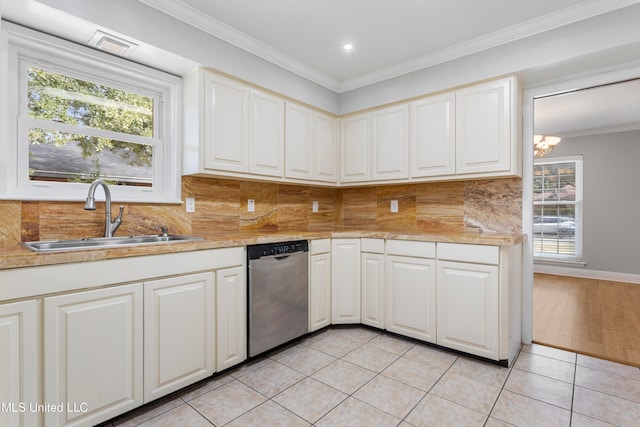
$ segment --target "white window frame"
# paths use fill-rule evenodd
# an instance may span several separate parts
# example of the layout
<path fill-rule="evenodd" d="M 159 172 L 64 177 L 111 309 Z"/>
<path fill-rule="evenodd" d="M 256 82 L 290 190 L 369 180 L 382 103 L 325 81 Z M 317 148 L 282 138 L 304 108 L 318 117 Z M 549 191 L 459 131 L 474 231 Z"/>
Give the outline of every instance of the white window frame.
<path fill-rule="evenodd" d="M 110 186 L 113 202 L 181 203 L 181 152 L 179 143 L 181 108 L 181 78 L 82 46 L 12 24 L 3 22 L 2 33 L 0 89 L 4 94 L 0 108 L 0 124 L 2 131 L 0 138 L 0 199 L 23 200 L 81 201 L 86 198 L 89 184 L 30 180 L 28 175 L 29 163 L 28 127 L 36 122 L 28 117 L 26 70 L 29 66 L 137 93 L 154 99 L 154 137 L 150 141 L 154 147 L 152 163 L 153 173 L 153 187 L 133 186 Z"/>
<path fill-rule="evenodd" d="M 544 261 L 574 263 L 582 263 L 583 259 L 582 246 L 583 234 L 583 158 L 580 154 L 575 156 L 567 156 L 543 158 L 534 160 L 534 170 L 536 165 L 569 162 L 576 162 L 576 196 L 575 204 L 575 220 L 576 224 L 575 235 L 575 255 L 550 254 L 535 252 L 535 246 L 533 252 L 535 261 Z M 552 204 L 563 204 L 561 203 L 549 203 Z M 532 183 L 536 180 L 534 176 Z M 534 207 L 537 205 L 534 201 Z"/>

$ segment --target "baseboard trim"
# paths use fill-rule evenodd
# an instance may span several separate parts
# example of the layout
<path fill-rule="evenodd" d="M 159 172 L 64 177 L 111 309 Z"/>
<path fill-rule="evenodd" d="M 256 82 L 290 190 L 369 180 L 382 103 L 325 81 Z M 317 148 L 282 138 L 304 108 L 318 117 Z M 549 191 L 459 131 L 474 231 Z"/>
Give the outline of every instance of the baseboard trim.
<path fill-rule="evenodd" d="M 578 277 L 583 278 L 621 282 L 629 283 L 640 284 L 640 275 L 636 274 L 622 273 L 603 271 L 591 270 L 561 266 L 534 264 L 534 273 L 552 274 L 556 275 Z"/>

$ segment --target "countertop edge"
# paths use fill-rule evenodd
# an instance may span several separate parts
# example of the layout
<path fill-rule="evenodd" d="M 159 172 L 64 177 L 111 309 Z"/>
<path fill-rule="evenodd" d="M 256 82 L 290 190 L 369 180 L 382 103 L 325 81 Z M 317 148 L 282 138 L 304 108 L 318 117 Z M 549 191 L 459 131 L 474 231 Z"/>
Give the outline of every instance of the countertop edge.
<path fill-rule="evenodd" d="M 174 242 L 159 244 L 133 246 L 124 248 L 98 249 L 48 253 L 36 253 L 18 244 L 0 247 L 0 270 L 19 268 L 113 259 L 129 257 L 243 246 L 254 244 L 299 240 L 310 240 L 328 238 L 371 238 L 422 241 L 441 243 L 457 243 L 502 246 L 511 246 L 524 242 L 527 236 L 523 234 L 513 233 L 441 233 L 370 230 L 339 230 L 292 232 L 253 232 L 221 233 L 216 235 L 202 236 L 205 240 L 185 242 Z"/>

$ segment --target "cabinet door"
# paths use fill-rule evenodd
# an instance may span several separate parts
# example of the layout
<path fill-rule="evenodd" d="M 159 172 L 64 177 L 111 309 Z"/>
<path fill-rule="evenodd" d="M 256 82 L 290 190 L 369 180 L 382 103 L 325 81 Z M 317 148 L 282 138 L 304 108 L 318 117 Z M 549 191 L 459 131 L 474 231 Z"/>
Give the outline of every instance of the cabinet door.
<path fill-rule="evenodd" d="M 172 392 L 213 374 L 215 370 L 215 328 L 214 319 L 215 309 L 214 280 L 212 272 L 148 281 L 144 285 L 144 399 L 145 403 Z"/>
<path fill-rule="evenodd" d="M 209 169 L 239 172 L 248 172 L 249 168 L 248 162 L 249 142 L 248 127 L 249 88 L 234 81 L 217 76 L 209 73 L 205 73 L 205 78 L 204 133 L 204 168 Z"/>
<path fill-rule="evenodd" d="M 371 115 L 368 113 L 348 117 L 340 120 L 340 143 L 341 147 L 340 156 L 340 182 L 350 182 L 369 181 L 371 178 Z"/>
<path fill-rule="evenodd" d="M 510 171 L 511 167 L 511 156 L 512 144 L 511 137 L 512 115 L 512 78 L 468 87 L 456 92 L 456 172 L 459 174 Z"/>
<path fill-rule="evenodd" d="M 491 359 L 498 359 L 499 341 L 499 320 L 498 267 L 488 265 L 438 261 L 438 344 L 444 346 Z"/>
<path fill-rule="evenodd" d="M 410 121 L 411 125 L 410 138 L 410 171 L 411 177 L 443 176 L 455 174 L 455 96 L 453 92 L 422 99 L 410 104 Z"/>
<path fill-rule="evenodd" d="M 337 182 L 338 157 L 337 130 L 337 118 L 319 113 L 315 113 L 315 127 L 314 131 L 315 141 L 314 162 L 315 168 L 314 179 L 320 181 L 333 182 Z"/>
<path fill-rule="evenodd" d="M 362 275 L 362 284 L 361 288 L 362 296 L 362 323 L 371 326 L 383 329 L 385 328 L 385 280 L 384 267 L 385 261 L 384 254 L 372 253 L 362 253 L 361 261 Z"/>
<path fill-rule="evenodd" d="M 216 302 L 217 308 L 216 315 L 217 337 L 217 371 L 221 371 L 244 361 L 247 357 L 247 314 L 246 275 L 244 267 L 235 267 L 220 270 L 216 272 Z"/>
<path fill-rule="evenodd" d="M 360 300 L 361 296 L 360 291 L 361 282 L 360 255 L 360 239 L 334 239 L 332 242 L 332 251 L 331 255 L 332 269 L 332 324 L 344 324 L 361 323 L 361 304 Z"/>
<path fill-rule="evenodd" d="M 286 107 L 286 178 L 313 179 L 313 155 L 314 157 L 313 122 L 314 114 L 312 110 L 299 105 L 287 102 Z"/>
<path fill-rule="evenodd" d="M 309 331 L 311 332 L 330 325 L 331 321 L 331 255 L 329 252 L 310 256 L 310 281 L 309 324 Z"/>
<path fill-rule="evenodd" d="M 436 261 L 432 259 L 415 258 L 400 256 L 387 256 L 387 320 L 386 324 L 387 330 L 429 342 L 436 342 Z"/>
<path fill-rule="evenodd" d="M 280 98 L 251 89 L 250 94 L 250 128 L 249 151 L 249 172 L 255 174 L 282 177 L 284 172 L 284 101 Z"/>
<path fill-rule="evenodd" d="M 408 144 L 409 140 L 408 113 L 408 105 L 405 104 L 374 111 L 372 115 L 372 165 L 371 180 L 383 180 L 408 178 Z"/>
<path fill-rule="evenodd" d="M 40 350 L 37 345 L 39 333 L 37 326 L 37 301 L 25 301 L 0 305 L 0 362 L 0 402 L 3 406 L 0 412 L 0 425 L 13 427 L 38 425 L 39 415 L 27 406 L 23 408 L 19 405 L 26 405 L 39 402 L 38 393 L 38 358 L 36 353 Z"/>
<path fill-rule="evenodd" d="M 44 402 L 63 405 L 61 412 L 45 412 L 45 422 L 46 426 L 71 425 L 93 425 L 139 406 L 143 403 L 143 317 L 142 284 L 138 283 L 44 298 Z"/>

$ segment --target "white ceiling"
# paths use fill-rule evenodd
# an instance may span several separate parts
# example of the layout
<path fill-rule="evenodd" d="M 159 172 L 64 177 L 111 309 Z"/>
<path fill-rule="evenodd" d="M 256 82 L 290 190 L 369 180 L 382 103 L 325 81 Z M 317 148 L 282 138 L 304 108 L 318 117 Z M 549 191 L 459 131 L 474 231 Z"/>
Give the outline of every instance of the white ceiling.
<path fill-rule="evenodd" d="M 566 25 L 638 2 L 634 0 L 395 0 L 151 0 L 137 0 L 330 89 L 337 92 L 343 92 L 470 54 Z M 346 52 L 341 48 L 346 43 L 354 44 L 352 51 Z"/>
<path fill-rule="evenodd" d="M 534 103 L 535 134 L 560 136 L 564 138 L 634 130 L 640 129 L 640 79 L 627 81 L 536 99 Z"/>

